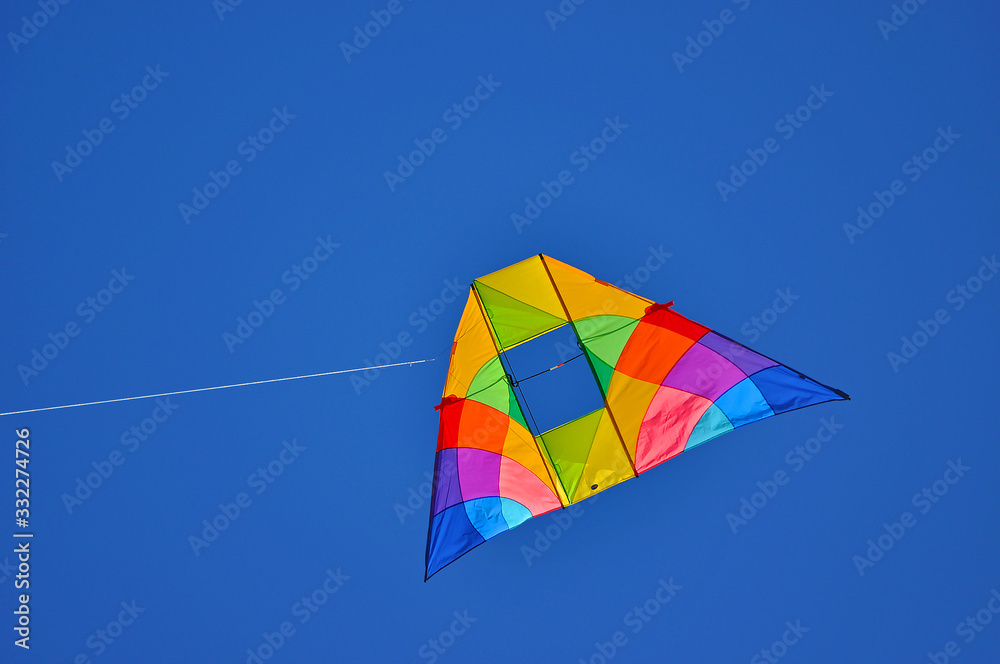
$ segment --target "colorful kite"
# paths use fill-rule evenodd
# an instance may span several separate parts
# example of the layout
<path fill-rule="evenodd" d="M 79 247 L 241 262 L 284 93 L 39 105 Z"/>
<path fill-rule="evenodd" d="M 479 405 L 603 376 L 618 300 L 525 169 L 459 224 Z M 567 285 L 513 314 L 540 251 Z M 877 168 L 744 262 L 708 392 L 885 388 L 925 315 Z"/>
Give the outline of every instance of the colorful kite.
<path fill-rule="evenodd" d="M 539 255 L 475 280 L 455 337 L 441 410 L 426 557 L 426 579 L 481 543 L 532 518 L 575 503 L 641 473 L 686 450 L 746 424 L 813 404 L 849 398 L 844 392 L 823 385 L 672 311 L 671 304 L 658 304 L 614 286 L 549 257 Z M 570 325 L 601 393 L 603 407 L 535 436 L 529 427 L 530 405 L 524 402 L 516 379 L 505 365 L 505 351 L 565 325 Z"/>

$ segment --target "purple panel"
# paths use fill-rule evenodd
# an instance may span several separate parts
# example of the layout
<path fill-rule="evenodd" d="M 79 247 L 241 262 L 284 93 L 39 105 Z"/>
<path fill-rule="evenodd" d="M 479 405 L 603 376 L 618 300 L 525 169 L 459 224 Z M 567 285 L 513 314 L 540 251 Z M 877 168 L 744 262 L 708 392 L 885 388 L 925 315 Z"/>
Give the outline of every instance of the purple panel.
<path fill-rule="evenodd" d="M 457 448 L 462 497 L 466 501 L 478 498 L 499 496 L 499 490 L 501 455 L 483 450 L 472 448 Z"/>
<path fill-rule="evenodd" d="M 676 364 L 664 381 L 662 385 L 676 388 L 714 401 L 734 385 L 745 378 L 745 374 L 730 361 L 699 343 L 695 343 Z"/>
<path fill-rule="evenodd" d="M 779 364 L 739 344 L 724 338 L 713 332 L 709 332 L 698 342 L 714 350 L 737 366 L 748 376 L 766 368 Z"/>
<path fill-rule="evenodd" d="M 445 448 L 437 452 L 435 463 L 434 480 L 435 491 L 432 504 L 432 514 L 437 514 L 452 506 L 462 502 L 462 498 L 457 470 L 457 448 Z"/>

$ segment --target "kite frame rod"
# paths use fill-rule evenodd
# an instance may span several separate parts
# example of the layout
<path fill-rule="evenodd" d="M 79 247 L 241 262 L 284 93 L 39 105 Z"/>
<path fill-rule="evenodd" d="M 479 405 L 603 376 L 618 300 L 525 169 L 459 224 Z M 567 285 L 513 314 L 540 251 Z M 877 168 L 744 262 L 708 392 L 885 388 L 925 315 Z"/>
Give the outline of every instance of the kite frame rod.
<path fill-rule="evenodd" d="M 487 325 L 494 348 L 505 372 L 509 368 L 504 366 L 505 353 L 501 349 L 491 320 L 482 302 L 475 281 L 470 286 L 484 321 Z M 546 447 L 544 454 L 539 443 L 540 435 L 537 437 L 529 431 L 540 456 L 543 460 L 550 482 L 554 488 L 558 479 L 558 485 L 567 499 L 567 503 L 571 503 L 571 499 L 557 472 L 554 479 L 550 465 L 555 470 L 555 465 Z M 539 428 L 532 415 L 522 392 L 514 375 L 512 366 L 510 366 L 508 375 L 511 377 L 512 387 L 516 387 L 521 394 L 521 398 L 518 403 L 524 402 L 524 406 L 536 429 Z M 560 497 L 560 505 L 563 510 L 566 506 Z"/>
<path fill-rule="evenodd" d="M 634 462 L 629 452 L 612 411 L 605 392 L 600 382 L 598 375 L 590 357 L 587 353 L 581 337 L 550 271 L 543 254 L 538 254 L 551 284 L 563 309 L 565 315 L 586 357 L 588 365 L 601 394 L 605 409 L 608 414 L 624 453 L 629 462 L 634 478 L 639 476 Z"/>

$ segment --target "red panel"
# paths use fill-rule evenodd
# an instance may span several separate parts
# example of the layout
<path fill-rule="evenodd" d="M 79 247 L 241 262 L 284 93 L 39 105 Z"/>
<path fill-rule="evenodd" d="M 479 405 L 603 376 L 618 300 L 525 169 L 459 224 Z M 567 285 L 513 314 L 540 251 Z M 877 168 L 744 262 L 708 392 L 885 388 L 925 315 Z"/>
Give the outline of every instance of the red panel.
<path fill-rule="evenodd" d="M 480 449 L 501 454 L 510 424 L 510 418 L 505 414 L 491 407 L 471 399 L 463 399 L 458 402 L 444 406 L 441 410 L 441 421 L 439 430 L 438 449 L 454 447 L 464 447 Z"/>
<path fill-rule="evenodd" d="M 445 448 L 456 447 L 461 416 L 466 400 L 463 399 L 456 402 L 445 404 L 443 401 L 439 408 L 440 412 L 439 421 L 439 433 L 437 445 L 437 452 Z"/>
<path fill-rule="evenodd" d="M 650 323 L 673 331 L 694 341 L 698 340 L 705 334 L 712 330 L 688 319 L 672 310 L 663 308 L 655 310 L 650 314 L 644 317 L 641 321 Z"/>

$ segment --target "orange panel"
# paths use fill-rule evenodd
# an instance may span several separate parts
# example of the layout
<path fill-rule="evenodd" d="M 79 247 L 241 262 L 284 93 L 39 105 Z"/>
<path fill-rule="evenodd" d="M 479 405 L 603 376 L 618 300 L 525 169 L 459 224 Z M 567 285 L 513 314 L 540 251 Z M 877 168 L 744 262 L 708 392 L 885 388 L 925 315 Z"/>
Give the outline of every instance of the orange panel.
<path fill-rule="evenodd" d="M 634 330 L 619 359 L 615 370 L 659 386 L 676 363 L 695 342 L 689 337 L 643 320 Z"/>
<path fill-rule="evenodd" d="M 502 454 L 509 426 L 509 419 L 507 415 L 489 406 L 473 400 L 465 400 L 459 426 L 456 447 L 469 447 Z"/>

